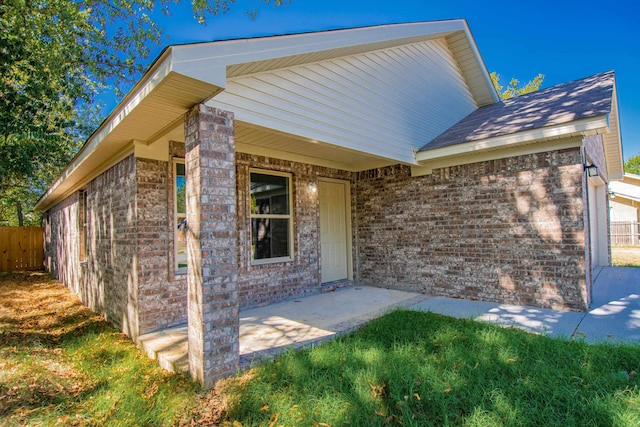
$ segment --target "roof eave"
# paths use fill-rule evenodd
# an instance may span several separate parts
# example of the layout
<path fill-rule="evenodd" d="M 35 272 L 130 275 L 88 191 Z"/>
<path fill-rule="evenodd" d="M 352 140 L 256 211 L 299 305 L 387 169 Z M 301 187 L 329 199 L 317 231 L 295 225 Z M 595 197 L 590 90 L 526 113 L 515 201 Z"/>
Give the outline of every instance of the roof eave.
<path fill-rule="evenodd" d="M 464 33 L 466 40 L 464 45 L 473 51 L 477 65 L 472 67 L 471 75 L 483 83 L 477 86 L 473 95 L 476 100 L 483 99 L 485 103 L 496 99 L 488 74 L 465 20 L 454 20 L 398 24 L 283 36 L 184 45 L 169 47 L 162 53 L 140 80 L 88 140 L 71 162 L 36 204 L 36 210 L 46 210 L 85 184 L 108 166 L 105 158 L 112 162 L 137 140 L 144 141 L 158 133 L 161 127 L 174 121 L 196 103 L 205 101 L 223 90 L 226 86 L 227 72 L 232 65 L 245 63 L 265 63 L 273 58 L 298 56 L 302 60 L 310 52 L 335 50 L 337 55 L 341 48 L 355 46 L 359 49 L 370 50 Z M 164 106 L 171 111 L 172 117 L 155 117 L 151 120 L 140 120 L 150 115 L 149 111 L 157 111 Z M 170 93 L 168 88 L 184 86 L 191 81 L 197 88 L 186 91 L 174 90 Z M 132 124 L 145 124 L 145 130 Z M 210 44 L 215 44 L 216 50 L 210 49 Z M 160 123 L 156 127 L 148 121 Z"/>
<path fill-rule="evenodd" d="M 619 180 L 623 178 L 624 174 L 624 164 L 620 124 L 620 120 L 618 112 L 617 93 L 615 81 L 614 82 L 612 97 L 612 106 L 611 111 L 607 118 L 609 132 L 603 135 L 603 141 L 608 174 L 609 180 Z"/>
<path fill-rule="evenodd" d="M 459 156 L 465 156 L 492 150 L 508 148 L 533 143 L 537 141 L 562 138 L 578 134 L 584 135 L 598 133 L 608 128 L 608 119 L 606 114 L 567 123 L 524 131 L 512 134 L 503 135 L 480 140 L 467 142 L 429 150 L 421 151 L 416 154 L 416 158 L 419 163 L 424 163 L 433 160 Z"/>
<path fill-rule="evenodd" d="M 88 176 L 94 176 L 97 171 L 132 145 L 134 139 L 143 140 L 153 136 L 163 127 L 185 112 L 190 105 L 207 100 L 222 90 L 220 74 L 212 73 L 205 77 L 173 65 L 173 52 L 170 47 L 162 54 L 140 80 L 88 139 L 81 149 L 37 202 L 35 206 L 36 210 L 46 210 L 85 184 Z M 150 123 L 148 127 L 135 126 L 135 132 L 123 130 L 147 112 L 160 107 L 164 104 L 173 108 L 172 119 L 163 123 Z M 171 91 L 176 96 L 168 100 L 159 95 L 165 86 L 173 84 L 184 84 L 191 81 L 199 83 L 189 92 Z M 117 130 L 119 135 L 113 135 Z"/>

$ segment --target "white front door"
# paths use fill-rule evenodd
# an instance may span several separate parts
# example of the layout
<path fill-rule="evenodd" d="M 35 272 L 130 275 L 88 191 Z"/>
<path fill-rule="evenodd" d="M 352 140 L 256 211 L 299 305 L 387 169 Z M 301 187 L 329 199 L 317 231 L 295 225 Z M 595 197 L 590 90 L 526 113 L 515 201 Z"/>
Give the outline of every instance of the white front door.
<path fill-rule="evenodd" d="M 348 182 L 328 181 L 319 181 L 318 188 L 320 207 L 321 267 L 321 281 L 324 283 L 347 279 L 349 275 L 348 270 L 348 246 L 347 189 Z"/>

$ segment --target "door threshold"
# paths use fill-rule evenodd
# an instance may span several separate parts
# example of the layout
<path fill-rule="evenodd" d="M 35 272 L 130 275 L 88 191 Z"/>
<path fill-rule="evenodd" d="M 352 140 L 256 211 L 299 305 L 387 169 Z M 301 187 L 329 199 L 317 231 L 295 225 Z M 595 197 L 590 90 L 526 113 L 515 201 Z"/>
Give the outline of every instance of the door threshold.
<path fill-rule="evenodd" d="M 351 286 L 353 285 L 353 280 L 347 279 L 342 279 L 335 281 L 322 283 L 320 287 L 320 292 L 323 293 L 335 291 L 335 290 Z"/>

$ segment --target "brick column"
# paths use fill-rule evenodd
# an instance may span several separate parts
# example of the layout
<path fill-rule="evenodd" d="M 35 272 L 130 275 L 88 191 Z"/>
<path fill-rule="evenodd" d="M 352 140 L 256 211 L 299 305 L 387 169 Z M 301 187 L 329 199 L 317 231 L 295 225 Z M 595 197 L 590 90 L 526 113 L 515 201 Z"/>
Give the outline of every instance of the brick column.
<path fill-rule="evenodd" d="M 189 363 L 191 376 L 200 382 L 205 389 L 213 386 L 216 380 L 233 374 L 238 370 L 239 354 L 239 308 L 237 288 L 236 231 L 236 187 L 233 113 L 213 108 L 200 104 L 187 113 L 185 124 L 185 157 L 187 185 L 186 189 L 188 232 L 187 242 L 188 264 L 188 329 Z"/>

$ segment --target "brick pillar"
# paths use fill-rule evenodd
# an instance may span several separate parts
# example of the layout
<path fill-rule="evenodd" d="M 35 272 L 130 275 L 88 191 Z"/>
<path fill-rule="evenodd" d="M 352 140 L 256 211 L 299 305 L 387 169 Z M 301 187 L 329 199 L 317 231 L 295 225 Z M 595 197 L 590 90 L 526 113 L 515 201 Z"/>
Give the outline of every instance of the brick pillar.
<path fill-rule="evenodd" d="M 188 264 L 188 331 L 189 363 L 191 376 L 200 382 L 205 389 L 211 388 L 218 379 L 232 375 L 237 371 L 239 363 L 239 308 L 237 288 L 236 231 L 236 191 L 234 134 L 233 113 L 213 108 L 200 104 L 187 113 L 185 125 L 185 157 L 187 185 L 186 189 L 188 232 L 187 242 Z"/>

